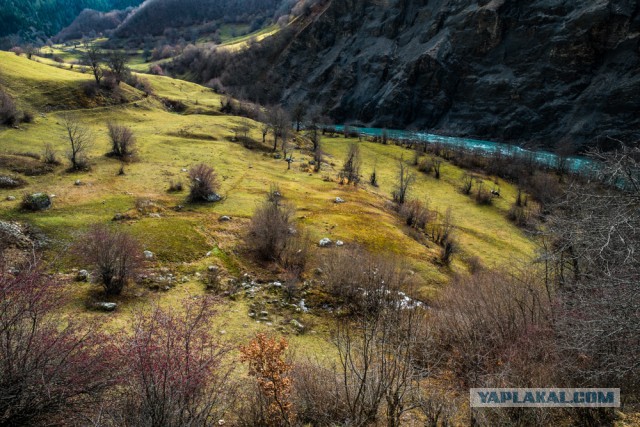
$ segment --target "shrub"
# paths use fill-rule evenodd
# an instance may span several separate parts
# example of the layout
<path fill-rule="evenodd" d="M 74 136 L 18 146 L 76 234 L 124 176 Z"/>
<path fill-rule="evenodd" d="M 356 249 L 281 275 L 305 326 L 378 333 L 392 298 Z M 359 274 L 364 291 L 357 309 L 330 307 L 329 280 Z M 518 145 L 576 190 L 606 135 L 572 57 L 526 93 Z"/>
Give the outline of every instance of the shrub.
<path fill-rule="evenodd" d="M 417 200 L 411 200 L 400 207 L 399 214 L 405 221 L 407 225 L 418 230 L 425 230 L 432 217 L 432 214 L 427 205 Z"/>
<path fill-rule="evenodd" d="M 405 281 L 405 275 L 397 261 L 387 256 L 375 255 L 357 247 L 332 252 L 323 260 L 323 284 L 325 288 L 336 300 L 353 314 L 377 313 L 387 305 L 397 302 L 397 293 Z"/>
<path fill-rule="evenodd" d="M 428 158 L 424 158 L 419 162 L 418 166 L 418 170 L 423 173 L 428 174 L 433 170 L 434 165 L 432 159 Z"/>
<path fill-rule="evenodd" d="M 17 177 L 0 175 L 0 189 L 13 189 L 22 187 L 26 185 L 26 182 L 21 178 Z"/>
<path fill-rule="evenodd" d="M 108 131 L 111 144 L 111 151 L 109 155 L 116 157 L 124 161 L 128 161 L 132 160 L 136 153 L 136 138 L 131 128 L 117 123 L 109 122 L 108 125 Z"/>
<path fill-rule="evenodd" d="M 217 176 L 213 168 L 205 164 L 199 164 L 192 167 L 189 172 L 190 182 L 190 188 L 189 201 L 193 203 L 204 202 L 216 202 L 221 200 L 221 197 L 216 193 L 218 186 Z"/>
<path fill-rule="evenodd" d="M 256 209 L 250 223 L 247 238 L 247 242 L 250 249 L 257 254 L 259 258 L 265 261 L 281 261 L 287 251 L 291 246 L 291 243 L 297 232 L 294 227 L 293 219 L 294 209 L 281 203 L 281 196 L 277 189 L 272 189 L 261 206 Z"/>
<path fill-rule="evenodd" d="M 136 239 L 122 231 L 117 231 L 101 225 L 94 226 L 76 242 L 74 251 L 79 259 L 92 267 L 95 276 L 99 277 L 104 290 L 107 295 L 119 295 L 134 276 L 141 265 L 142 248 Z"/>
<path fill-rule="evenodd" d="M 0 379 L 0 426 L 86 424 L 86 418 L 95 408 L 95 403 L 101 399 L 102 395 L 116 385 L 120 377 L 117 360 L 117 352 L 105 336 L 97 334 L 95 325 L 60 321 L 60 309 L 67 304 L 61 297 L 60 286 L 34 268 L 29 268 L 17 275 L 0 273 L 0 364 L 2 368 Z"/>
<path fill-rule="evenodd" d="M 183 183 L 180 181 L 172 181 L 174 180 L 170 181 L 168 192 L 182 192 L 183 190 Z"/>
<path fill-rule="evenodd" d="M 0 89 L 0 123 L 7 125 L 12 126 L 19 124 L 21 117 L 14 100 L 9 94 Z"/>
<path fill-rule="evenodd" d="M 231 377 L 232 367 L 224 361 L 231 348 L 216 341 L 210 332 L 208 320 L 214 315 L 212 300 L 203 299 L 197 302 L 190 302 L 177 314 L 172 310 L 155 307 L 149 315 L 137 315 L 133 325 L 133 334 L 123 342 L 124 365 L 127 369 L 122 391 L 124 401 L 115 414 L 114 425 L 163 425 L 180 426 L 211 425 L 221 419 L 234 401 L 235 387 Z"/>
<path fill-rule="evenodd" d="M 478 205 L 491 205 L 493 202 L 493 196 L 491 192 L 485 188 L 484 183 L 479 183 L 474 199 Z"/>
<path fill-rule="evenodd" d="M 288 342 L 283 338 L 278 339 L 270 338 L 263 334 L 259 334 L 247 345 L 240 348 L 241 355 L 240 360 L 248 364 L 249 368 L 249 375 L 255 378 L 262 397 L 267 401 L 263 421 L 266 426 L 272 427 L 285 426 L 291 426 L 295 416 L 291 400 L 292 382 L 290 377 L 291 365 L 285 361 L 285 353 L 288 348 Z"/>
<path fill-rule="evenodd" d="M 33 212 L 35 212 L 49 209 L 52 205 L 52 201 L 49 195 L 42 193 L 36 193 L 32 194 L 27 194 L 23 197 L 21 205 L 22 209 Z"/>
<path fill-rule="evenodd" d="M 468 174 L 464 174 L 461 179 L 461 184 L 460 191 L 463 193 L 461 194 L 470 195 L 473 187 L 474 176 Z"/>
<path fill-rule="evenodd" d="M 357 185 L 360 181 L 360 174 L 361 158 L 359 145 L 356 143 L 351 143 L 342 169 L 339 174 L 339 178 L 341 183 Z"/>

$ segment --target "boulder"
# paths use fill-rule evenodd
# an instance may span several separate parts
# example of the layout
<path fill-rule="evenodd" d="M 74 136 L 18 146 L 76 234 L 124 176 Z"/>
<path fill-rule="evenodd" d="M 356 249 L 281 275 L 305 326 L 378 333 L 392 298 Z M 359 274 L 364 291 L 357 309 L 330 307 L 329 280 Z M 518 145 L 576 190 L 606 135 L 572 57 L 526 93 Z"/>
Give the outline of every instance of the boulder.
<path fill-rule="evenodd" d="M 298 333 L 300 333 L 304 332 L 305 328 L 305 326 L 297 320 L 293 319 L 290 323 Z"/>
<path fill-rule="evenodd" d="M 232 220 L 233 219 L 229 216 L 223 215 L 225 216 L 221 216 L 219 219 L 220 222 L 228 222 Z"/>
<path fill-rule="evenodd" d="M 218 202 L 222 200 L 222 197 L 219 195 L 215 193 L 213 193 L 205 197 L 205 202 L 212 203 Z"/>
<path fill-rule="evenodd" d="M 340 240 L 338 240 L 337 242 L 336 240 L 336 245 L 337 247 L 341 247 L 344 246 L 344 242 Z"/>
<path fill-rule="evenodd" d="M 146 250 L 148 251 L 144 251 L 143 253 L 146 260 L 152 260 L 154 257 L 154 253 L 150 251 Z"/>
<path fill-rule="evenodd" d="M 7 196 L 6 200 L 9 201 L 15 201 L 16 199 L 16 197 L 14 196 Z"/>
<path fill-rule="evenodd" d="M 331 239 L 327 238 L 324 238 L 320 240 L 319 245 L 321 247 L 329 247 L 333 243 Z"/>
<path fill-rule="evenodd" d="M 98 310 L 108 312 L 112 312 L 117 308 L 117 304 L 116 303 L 106 302 L 98 302 L 94 304 L 94 307 Z"/>
<path fill-rule="evenodd" d="M 87 282 L 89 279 L 89 272 L 86 270 L 81 270 L 77 273 L 76 277 L 76 281 L 81 282 Z"/>
<path fill-rule="evenodd" d="M 334 203 L 339 204 L 345 203 L 345 200 L 339 197 L 336 197 L 334 201 Z"/>

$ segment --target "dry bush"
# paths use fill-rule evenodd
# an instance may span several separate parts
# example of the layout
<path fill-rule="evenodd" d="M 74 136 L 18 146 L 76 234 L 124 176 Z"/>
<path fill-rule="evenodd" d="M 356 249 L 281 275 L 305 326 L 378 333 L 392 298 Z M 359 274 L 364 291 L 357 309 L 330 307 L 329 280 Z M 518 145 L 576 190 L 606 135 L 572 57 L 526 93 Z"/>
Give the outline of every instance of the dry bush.
<path fill-rule="evenodd" d="M 7 93 L 0 89 L 0 123 L 7 125 L 12 126 L 19 124 L 21 119 L 21 115 L 12 97 Z"/>
<path fill-rule="evenodd" d="M 177 192 L 181 192 L 184 190 L 182 181 L 175 181 L 171 180 L 169 184 L 169 187 L 168 192 L 172 193 Z"/>
<path fill-rule="evenodd" d="M 141 265 L 142 248 L 136 239 L 122 231 L 117 231 L 101 225 L 95 225 L 75 243 L 74 252 L 80 260 L 90 265 L 96 277 L 99 277 L 104 290 L 107 295 L 119 295 L 127 284 L 134 278 L 137 271 Z"/>
<path fill-rule="evenodd" d="M 189 201 L 194 203 L 201 202 L 211 202 L 220 200 L 220 196 L 217 195 L 217 191 L 219 186 L 216 173 L 210 166 L 202 163 L 192 167 L 189 172 L 190 182 L 190 186 Z"/>
<path fill-rule="evenodd" d="M 108 122 L 108 131 L 111 144 L 111 151 L 107 154 L 110 156 L 116 157 L 124 161 L 129 161 L 133 160 L 136 153 L 136 138 L 131 128 L 127 126 L 112 122 Z"/>
<path fill-rule="evenodd" d="M 126 371 L 123 387 L 119 391 L 123 399 L 111 413 L 114 425 L 150 425 L 179 426 L 212 425 L 222 419 L 235 401 L 236 390 L 231 375 L 233 369 L 227 358 L 232 348 L 213 339 L 208 321 L 215 314 L 212 300 L 203 297 L 200 301 L 186 303 L 182 310 L 175 311 L 155 307 L 150 313 L 138 314 L 133 322 L 133 334 L 123 338 L 122 349 Z"/>
<path fill-rule="evenodd" d="M 418 230 L 425 230 L 434 215 L 429 209 L 427 204 L 414 199 L 405 203 L 400 207 L 399 212 L 400 216 L 403 218 L 407 225 Z"/>
<path fill-rule="evenodd" d="M 27 268 L 15 276 L 0 270 L 0 363 L 2 367 L 0 377 L 0 426 L 86 424 L 86 417 L 93 412 L 105 393 L 110 391 L 118 384 L 120 377 L 117 350 L 108 338 L 95 332 L 99 325 L 60 321 L 60 308 L 69 303 L 61 298 L 60 286 L 35 268 Z"/>
<path fill-rule="evenodd" d="M 360 176 L 361 159 L 360 148 L 357 143 L 351 143 L 342 169 L 339 174 L 340 183 L 357 185 L 360 181 L 361 175 Z"/>
<path fill-rule="evenodd" d="M 293 218 L 294 214 L 294 209 L 286 204 L 281 203 L 281 197 L 280 192 L 272 188 L 263 204 L 256 209 L 250 223 L 247 235 L 247 243 L 250 249 L 261 259 L 265 261 L 282 261 L 285 254 L 291 246 L 296 240 L 297 231 L 295 230 Z"/>
<path fill-rule="evenodd" d="M 348 422 L 349 413 L 344 393 L 343 383 L 336 366 L 319 361 L 302 361 L 294 364 L 291 373 L 293 384 L 293 394 L 292 398 L 298 421 L 303 424 L 326 426 L 335 425 L 342 425 Z"/>
<path fill-rule="evenodd" d="M 380 311 L 383 307 L 396 301 L 400 290 L 406 279 L 406 274 L 397 261 L 392 257 L 384 255 L 374 255 L 360 248 L 357 247 L 332 251 L 325 257 L 323 264 L 324 277 L 323 284 L 326 290 L 342 305 L 352 313 L 374 313 Z"/>
<path fill-rule="evenodd" d="M 438 342 L 449 359 L 449 365 L 465 386 L 475 387 L 508 386 L 526 387 L 545 386 L 550 379 L 552 365 L 554 358 L 550 320 L 552 303 L 543 282 L 538 279 L 538 272 L 529 270 L 513 273 L 483 270 L 473 276 L 457 279 L 443 293 L 438 305 L 437 316 L 434 323 L 438 328 Z"/>
<path fill-rule="evenodd" d="M 428 174 L 432 172 L 434 165 L 433 160 L 429 158 L 423 158 L 418 164 L 418 170 L 423 173 Z"/>
<path fill-rule="evenodd" d="M 57 165 L 61 164 L 59 159 L 56 151 L 52 144 L 48 143 L 45 146 L 42 157 L 44 163 L 50 165 Z"/>
<path fill-rule="evenodd" d="M 463 193 L 461 194 L 470 195 L 473 187 L 474 178 L 473 176 L 468 174 L 464 174 L 461 179 L 461 183 L 460 190 Z"/>
<path fill-rule="evenodd" d="M 402 158 L 398 161 L 398 174 L 396 182 L 394 191 L 392 192 L 393 200 L 397 205 L 403 205 L 407 200 L 409 192 L 411 188 L 415 181 L 415 175 L 411 171 Z"/>
<path fill-rule="evenodd" d="M 441 263 L 448 266 L 451 262 L 453 257 L 458 251 L 458 244 L 454 234 L 454 228 L 452 212 L 451 208 L 448 208 L 445 214 L 440 216 L 439 221 L 434 221 L 428 228 L 428 232 L 432 240 L 441 247 L 439 258 Z"/>
<path fill-rule="evenodd" d="M 485 187 L 484 183 L 480 183 L 477 188 L 474 198 L 476 203 L 479 205 L 491 205 L 493 202 L 493 196 L 491 192 Z"/>

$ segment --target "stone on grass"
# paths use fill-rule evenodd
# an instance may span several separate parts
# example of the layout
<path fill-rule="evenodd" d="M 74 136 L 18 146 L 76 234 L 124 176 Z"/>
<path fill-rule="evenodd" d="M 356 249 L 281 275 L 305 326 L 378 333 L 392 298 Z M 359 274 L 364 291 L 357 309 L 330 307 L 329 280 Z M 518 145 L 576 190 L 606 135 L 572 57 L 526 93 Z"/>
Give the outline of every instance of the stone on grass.
<path fill-rule="evenodd" d="M 336 246 L 340 247 L 344 246 L 344 242 L 340 240 L 339 239 L 336 243 Z"/>
<path fill-rule="evenodd" d="M 16 199 L 16 197 L 14 196 L 7 196 L 6 200 L 9 201 L 15 201 Z"/>
<path fill-rule="evenodd" d="M 324 238 L 320 240 L 319 245 L 321 247 L 328 247 L 333 243 L 331 239 L 327 238 Z"/>
<path fill-rule="evenodd" d="M 110 312 L 114 311 L 117 307 L 117 303 L 105 302 L 98 302 L 94 304 L 95 308 L 101 311 Z"/>
<path fill-rule="evenodd" d="M 49 209 L 52 205 L 52 201 L 50 196 L 44 193 L 36 193 L 29 195 L 25 196 L 23 203 L 23 207 L 28 210 L 33 211 L 40 211 Z"/>
<path fill-rule="evenodd" d="M 335 201 L 333 201 L 337 204 L 340 204 L 345 203 L 345 200 L 339 197 L 336 197 Z"/>
<path fill-rule="evenodd" d="M 228 222 L 232 220 L 232 218 L 228 216 L 224 215 L 226 216 L 221 216 L 219 219 L 220 222 Z"/>
<path fill-rule="evenodd" d="M 154 256 L 153 252 L 147 250 L 143 252 L 145 259 L 150 260 L 151 260 L 155 257 Z"/>
<path fill-rule="evenodd" d="M 77 273 L 76 277 L 76 281 L 81 282 L 87 282 L 89 279 L 89 272 L 86 270 L 81 270 Z"/>

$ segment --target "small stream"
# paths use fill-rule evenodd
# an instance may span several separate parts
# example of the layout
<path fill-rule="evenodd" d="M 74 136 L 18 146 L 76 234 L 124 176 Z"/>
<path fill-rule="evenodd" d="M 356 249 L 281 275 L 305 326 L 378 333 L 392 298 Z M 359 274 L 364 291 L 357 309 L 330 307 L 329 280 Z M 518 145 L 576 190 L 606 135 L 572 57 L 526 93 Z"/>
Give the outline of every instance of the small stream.
<path fill-rule="evenodd" d="M 415 139 L 429 143 L 439 143 L 452 146 L 489 153 L 499 151 L 503 154 L 524 156 L 532 154 L 538 163 L 544 165 L 551 167 L 556 167 L 558 159 L 557 155 L 548 151 L 528 150 L 515 145 L 465 138 L 445 136 L 416 131 L 409 131 L 349 126 L 349 129 L 364 136 L 381 137 L 385 131 L 389 138 L 398 140 L 405 139 Z M 587 172 L 597 166 L 595 161 L 586 157 L 578 156 L 572 156 L 568 158 L 568 166 L 571 171 L 576 172 Z M 340 125 L 330 127 L 340 132 L 344 131 L 344 126 Z"/>

